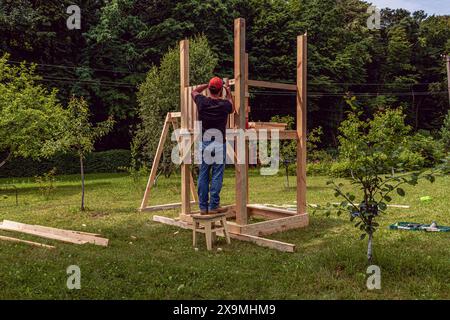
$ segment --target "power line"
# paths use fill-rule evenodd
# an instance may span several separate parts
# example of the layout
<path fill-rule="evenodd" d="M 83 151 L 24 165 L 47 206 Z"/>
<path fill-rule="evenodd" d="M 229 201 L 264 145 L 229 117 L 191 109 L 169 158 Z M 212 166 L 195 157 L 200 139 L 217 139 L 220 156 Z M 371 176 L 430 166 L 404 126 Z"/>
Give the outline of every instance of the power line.
<path fill-rule="evenodd" d="M 128 85 L 130 86 L 121 85 L 119 84 L 107 83 L 86 81 L 74 79 L 73 80 L 69 79 L 59 79 L 43 78 L 38 81 L 51 82 L 70 83 L 74 83 L 79 82 L 87 84 L 94 85 L 93 84 L 107 87 L 126 88 L 131 88 L 136 89 L 136 86 Z"/>
<path fill-rule="evenodd" d="M 328 86 L 337 85 L 363 86 L 392 86 L 407 87 L 423 85 L 428 85 L 433 84 L 433 82 L 415 83 L 407 84 L 409 83 L 365 83 L 343 82 L 327 82 L 309 81 L 308 84 L 311 85 L 324 85 Z M 138 72 L 126 71 L 107 69 L 103 69 L 93 68 L 89 66 L 71 66 L 63 65 L 47 64 L 32 62 L 28 62 L 40 66 L 45 66 L 58 68 L 69 69 L 89 68 L 91 70 L 95 71 L 115 73 L 130 74 L 140 74 L 145 75 L 145 72 Z M 13 60 L 6 60 L 9 62 L 15 64 L 21 64 L 21 62 Z M 287 84 L 291 84 L 295 85 L 295 83 L 285 83 Z"/>
<path fill-rule="evenodd" d="M 353 96 L 377 96 L 384 95 L 407 96 L 423 96 L 439 94 L 447 94 L 447 91 L 438 91 L 436 92 L 343 92 L 339 93 L 319 92 L 308 92 L 308 96 L 313 97 L 340 97 L 348 95 Z M 290 97 L 288 96 L 294 97 L 297 93 L 278 91 L 271 91 L 273 92 L 265 91 L 250 91 L 251 94 L 271 96 L 283 96 Z"/>
<path fill-rule="evenodd" d="M 101 69 L 93 68 L 89 66 L 73 66 L 61 65 L 47 64 L 32 62 L 27 62 L 25 63 L 31 64 L 35 64 L 39 66 L 50 67 L 66 69 L 71 69 L 88 68 L 94 71 L 105 72 L 115 73 L 130 74 L 145 74 L 147 73 L 141 72 L 123 71 L 117 70 L 105 69 Z M 20 64 L 23 62 L 11 60 L 6 60 L 9 62 L 13 64 Z"/>
<path fill-rule="evenodd" d="M 133 84 L 123 82 L 119 82 L 103 80 L 98 80 L 94 79 L 90 80 L 88 79 L 68 78 L 60 77 L 44 76 L 43 78 L 50 80 L 62 80 L 76 82 L 84 82 L 99 83 L 117 85 L 121 85 L 131 87 L 136 87 L 132 85 Z"/>

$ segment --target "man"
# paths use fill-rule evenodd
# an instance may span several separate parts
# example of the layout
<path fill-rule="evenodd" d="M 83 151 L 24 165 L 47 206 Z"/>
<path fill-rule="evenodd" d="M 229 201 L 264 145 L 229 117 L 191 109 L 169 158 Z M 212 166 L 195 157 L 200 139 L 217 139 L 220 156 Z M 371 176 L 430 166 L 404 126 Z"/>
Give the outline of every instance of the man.
<path fill-rule="evenodd" d="M 229 85 L 225 86 L 222 80 L 217 77 L 213 77 L 208 84 L 201 85 L 192 92 L 192 97 L 197 106 L 199 118 L 202 125 L 202 161 L 200 167 L 198 182 L 198 187 L 199 205 L 201 214 L 214 214 L 220 212 L 220 193 L 222 188 L 226 157 L 226 126 L 229 114 L 234 112 L 233 102 Z M 201 94 L 207 88 L 210 93 L 210 98 Z M 222 99 L 223 88 L 226 92 L 226 98 Z"/>

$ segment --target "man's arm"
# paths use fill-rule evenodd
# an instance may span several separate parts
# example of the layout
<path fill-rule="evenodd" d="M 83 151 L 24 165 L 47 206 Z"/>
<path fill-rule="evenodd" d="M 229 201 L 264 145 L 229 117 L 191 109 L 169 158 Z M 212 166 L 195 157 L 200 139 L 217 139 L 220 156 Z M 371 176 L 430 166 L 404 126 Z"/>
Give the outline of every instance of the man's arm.
<path fill-rule="evenodd" d="M 207 89 L 209 85 L 207 84 L 201 84 L 203 85 L 199 85 L 196 89 L 194 89 L 191 94 L 193 100 L 195 101 L 196 96 L 200 95 L 203 91 Z"/>

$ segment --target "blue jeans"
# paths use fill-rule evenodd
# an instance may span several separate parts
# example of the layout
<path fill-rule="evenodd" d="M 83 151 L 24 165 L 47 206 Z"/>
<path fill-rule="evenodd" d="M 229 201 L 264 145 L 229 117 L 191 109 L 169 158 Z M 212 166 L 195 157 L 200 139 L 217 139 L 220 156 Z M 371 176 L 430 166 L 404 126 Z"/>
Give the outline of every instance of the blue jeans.
<path fill-rule="evenodd" d="M 204 141 L 202 144 L 202 162 L 199 168 L 198 186 L 199 206 L 202 211 L 217 209 L 220 205 L 220 193 L 222 188 L 226 157 L 226 144 L 219 143 L 214 141 Z M 215 158 L 218 161 L 214 161 Z"/>

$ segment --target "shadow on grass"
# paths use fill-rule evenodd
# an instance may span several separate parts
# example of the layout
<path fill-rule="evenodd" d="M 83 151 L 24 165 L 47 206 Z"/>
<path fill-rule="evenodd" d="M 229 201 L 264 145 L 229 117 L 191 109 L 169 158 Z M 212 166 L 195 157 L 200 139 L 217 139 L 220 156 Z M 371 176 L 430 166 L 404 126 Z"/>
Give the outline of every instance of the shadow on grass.
<path fill-rule="evenodd" d="M 268 238 L 285 242 L 296 244 L 298 248 L 308 248 L 308 250 L 314 249 L 315 250 L 324 246 L 330 239 L 323 236 L 330 234 L 333 229 L 336 230 L 345 227 L 348 223 L 348 221 L 341 219 L 316 218 L 310 215 L 310 224 L 306 227 L 273 234 L 266 237 Z"/>
<path fill-rule="evenodd" d="M 63 195 L 65 196 L 81 192 L 81 182 L 80 184 L 68 185 L 60 185 L 56 184 L 55 189 L 52 193 L 54 195 Z M 36 195 L 40 195 L 40 189 L 38 185 L 32 186 L 22 187 L 18 188 L 19 192 L 19 198 L 21 194 L 22 195 L 29 195 L 31 194 Z M 85 187 L 92 190 L 99 189 L 105 186 L 110 186 L 114 184 L 111 182 L 88 182 Z"/>

